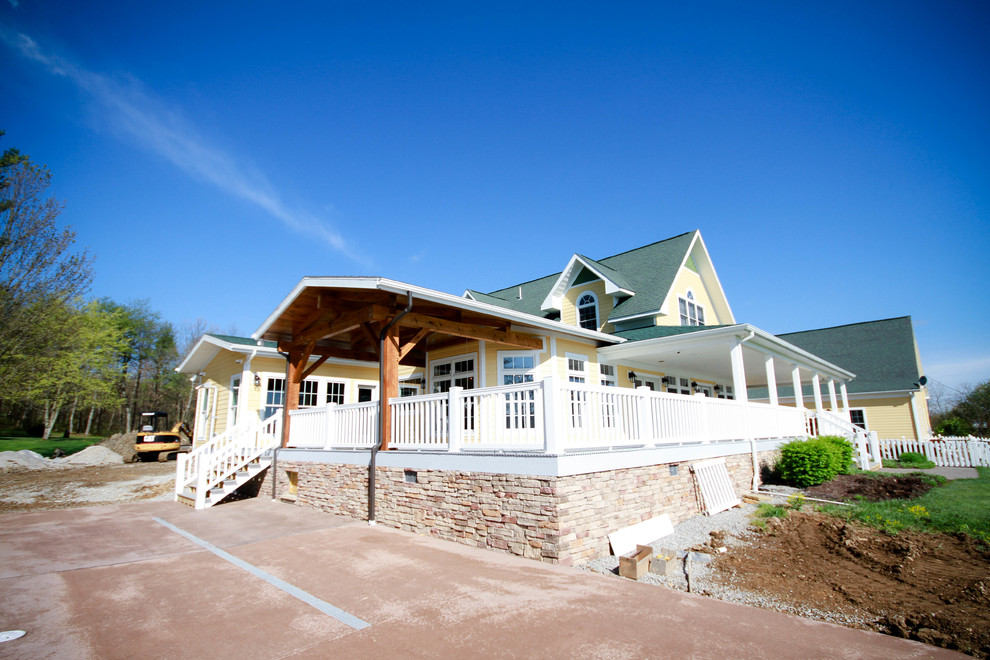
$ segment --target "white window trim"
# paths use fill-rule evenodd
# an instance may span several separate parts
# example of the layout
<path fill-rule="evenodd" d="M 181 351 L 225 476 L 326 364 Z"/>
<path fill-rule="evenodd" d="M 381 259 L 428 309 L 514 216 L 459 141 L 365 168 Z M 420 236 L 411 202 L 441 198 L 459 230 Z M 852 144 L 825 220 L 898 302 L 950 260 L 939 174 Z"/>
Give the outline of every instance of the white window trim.
<path fill-rule="evenodd" d="M 863 420 L 865 428 L 862 430 L 869 431 L 870 429 L 869 421 L 867 414 L 867 409 L 862 407 L 849 407 L 850 417 L 851 422 L 851 412 L 855 410 L 861 411 L 863 416 Z"/>
<path fill-rule="evenodd" d="M 243 384 L 243 372 L 238 372 L 230 377 L 228 393 L 228 406 L 226 424 L 227 428 L 231 428 L 236 425 L 240 402 L 240 398 L 245 395 Z M 237 402 L 234 396 L 235 389 L 234 382 L 236 380 L 239 382 L 236 388 L 237 394 Z"/>
<path fill-rule="evenodd" d="M 571 376 L 579 376 L 585 380 L 581 381 L 584 383 L 594 382 L 589 380 L 589 367 L 590 361 L 588 355 L 577 354 L 568 352 L 565 355 L 565 363 L 567 375 L 567 381 L 570 382 Z M 569 362 L 571 359 L 583 361 L 584 366 L 582 371 L 578 372 L 571 369 Z"/>
<path fill-rule="evenodd" d="M 481 387 L 479 376 L 479 368 L 478 353 L 474 352 L 455 356 L 440 358 L 429 361 L 427 366 L 428 382 L 428 390 L 431 394 L 434 390 L 435 379 L 434 374 L 434 366 L 450 363 L 452 365 L 456 362 L 469 359 L 474 359 L 474 370 L 469 374 L 473 374 L 476 388 Z M 450 377 L 452 383 L 455 375 L 452 368 Z M 465 377 L 464 373 L 458 377 Z"/>
<path fill-rule="evenodd" d="M 582 307 L 580 304 L 580 300 L 586 296 L 591 296 L 593 303 L 595 325 L 594 330 L 599 330 L 601 326 L 601 321 L 599 311 L 599 302 L 598 297 L 594 291 L 590 290 L 585 290 L 578 294 L 578 295 L 575 299 L 575 304 L 576 326 L 583 328 L 585 327 L 581 325 L 581 316 L 580 312 Z M 592 305 L 587 305 L 584 307 L 588 307 Z M 593 329 L 591 328 L 585 328 L 586 329 Z"/>
<path fill-rule="evenodd" d="M 692 289 L 688 289 L 683 296 L 678 295 L 678 308 L 677 312 L 680 325 L 685 326 L 681 318 L 680 309 L 680 302 L 684 301 L 686 309 L 686 315 L 688 319 L 688 326 L 706 327 L 707 323 L 707 317 L 705 308 L 697 299 L 696 295 Z M 686 306 L 689 304 L 694 305 L 696 309 L 696 312 L 700 311 L 700 315 L 703 319 L 700 323 L 691 323 L 690 309 Z M 698 313 L 693 320 L 698 321 Z"/>
<path fill-rule="evenodd" d="M 497 381 L 496 385 L 500 386 L 504 384 L 504 378 L 505 372 L 503 362 L 503 358 L 510 357 L 529 357 L 533 359 L 533 368 L 527 373 L 533 375 L 534 381 L 538 379 L 537 374 L 540 364 L 536 351 L 497 351 Z"/>
<path fill-rule="evenodd" d="M 600 362 L 598 366 L 599 368 L 599 384 L 603 386 L 611 386 L 618 387 L 618 368 L 616 365 Z M 602 367 L 608 367 L 612 369 L 613 373 L 609 375 L 602 373 Z"/>

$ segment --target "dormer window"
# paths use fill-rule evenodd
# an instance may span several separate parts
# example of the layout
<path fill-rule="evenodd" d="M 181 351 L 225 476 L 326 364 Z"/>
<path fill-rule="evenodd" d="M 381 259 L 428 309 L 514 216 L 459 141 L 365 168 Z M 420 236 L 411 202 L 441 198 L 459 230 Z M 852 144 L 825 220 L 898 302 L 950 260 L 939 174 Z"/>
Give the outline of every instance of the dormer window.
<path fill-rule="evenodd" d="M 695 302 L 693 291 L 688 290 L 686 297 L 679 297 L 680 325 L 685 326 L 704 326 L 705 322 L 704 311 L 703 307 Z"/>
<path fill-rule="evenodd" d="M 577 308 L 579 325 L 583 328 L 597 331 L 599 329 L 598 318 L 598 309 L 596 297 L 593 293 L 588 292 L 581 295 L 578 300 Z"/>

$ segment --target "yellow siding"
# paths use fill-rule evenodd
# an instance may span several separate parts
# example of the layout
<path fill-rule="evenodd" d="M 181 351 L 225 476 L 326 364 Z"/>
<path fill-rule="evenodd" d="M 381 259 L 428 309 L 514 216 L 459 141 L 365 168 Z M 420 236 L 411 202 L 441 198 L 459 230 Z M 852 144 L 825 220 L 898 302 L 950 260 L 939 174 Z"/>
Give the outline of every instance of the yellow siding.
<path fill-rule="evenodd" d="M 499 379 L 500 357 L 499 353 L 528 353 L 530 350 L 501 344 L 485 343 L 485 387 L 497 386 L 502 384 Z M 534 380 L 540 380 L 550 375 L 553 371 L 553 366 L 550 360 L 550 338 L 544 338 L 545 351 L 535 350 L 536 364 L 534 371 Z"/>
<path fill-rule="evenodd" d="M 871 431 L 876 431 L 880 439 L 889 439 L 905 437 L 911 439 L 916 439 L 909 396 L 895 397 L 879 399 L 856 399 L 850 395 L 849 402 L 851 408 L 862 408 L 865 413 L 867 428 Z"/>
<path fill-rule="evenodd" d="M 231 396 L 230 388 L 231 376 L 242 373 L 244 362 L 237 364 L 236 360 L 246 361 L 248 356 L 242 353 L 221 350 L 204 369 L 203 385 L 216 387 L 216 415 L 213 426 L 213 432 L 218 434 L 227 429 Z M 255 415 L 265 407 L 266 381 L 269 377 L 285 377 L 285 361 L 280 357 L 258 357 L 253 359 L 250 365 L 250 374 L 240 388 L 240 397 L 246 397 L 249 414 Z M 345 403 L 355 403 L 358 399 L 358 385 L 378 386 L 378 370 L 376 365 L 361 366 L 324 363 L 310 377 L 345 381 Z M 422 370 L 402 365 L 399 371 L 401 377 Z M 261 385 L 256 387 L 254 383 L 254 374 L 261 376 Z"/>
<path fill-rule="evenodd" d="M 605 324 L 605 329 L 601 327 L 603 320 L 608 318 L 613 308 L 613 296 L 605 293 L 605 283 L 599 279 L 574 286 L 565 293 L 561 311 L 561 321 L 569 326 L 579 326 L 576 307 L 578 298 L 586 292 L 593 292 L 598 302 L 598 310 L 599 328 L 606 332 L 611 332 L 614 327 L 610 324 Z"/>
<path fill-rule="evenodd" d="M 680 318 L 678 298 L 685 298 L 689 289 L 693 292 L 696 304 L 700 304 L 704 308 L 705 325 L 718 325 L 722 324 L 712 303 L 708 290 L 699 274 L 686 268 L 681 268 L 672 286 L 669 301 L 668 315 L 658 315 L 656 325 L 680 325 Z"/>

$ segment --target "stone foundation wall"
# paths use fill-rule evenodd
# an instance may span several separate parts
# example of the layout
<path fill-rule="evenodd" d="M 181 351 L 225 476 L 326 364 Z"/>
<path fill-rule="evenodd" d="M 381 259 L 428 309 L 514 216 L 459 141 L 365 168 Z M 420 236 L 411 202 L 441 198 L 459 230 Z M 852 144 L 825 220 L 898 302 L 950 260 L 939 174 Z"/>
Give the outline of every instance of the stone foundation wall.
<path fill-rule="evenodd" d="M 609 553 L 607 533 L 667 513 L 674 524 L 703 511 L 689 461 L 559 477 L 550 477 L 435 470 L 408 471 L 399 468 L 377 467 L 376 519 L 379 523 L 400 529 L 549 562 L 567 565 L 578 564 Z M 281 497 L 289 494 L 288 472 L 295 472 L 298 489 L 295 503 L 366 521 L 368 468 L 364 466 L 280 460 L 278 466 L 278 490 Z M 737 493 L 749 491 L 753 474 L 750 454 L 726 456 L 727 468 Z M 761 453 L 759 462 L 774 461 L 774 451 Z"/>

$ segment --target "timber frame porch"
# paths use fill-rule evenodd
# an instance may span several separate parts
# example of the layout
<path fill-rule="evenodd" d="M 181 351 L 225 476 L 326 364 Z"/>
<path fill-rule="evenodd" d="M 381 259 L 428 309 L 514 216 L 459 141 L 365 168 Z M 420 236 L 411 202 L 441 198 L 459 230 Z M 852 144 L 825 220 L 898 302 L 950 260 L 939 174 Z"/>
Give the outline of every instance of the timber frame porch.
<path fill-rule="evenodd" d="M 256 339 L 274 341 L 287 362 L 282 446 L 287 446 L 291 431 L 292 411 L 298 409 L 300 384 L 330 357 L 379 363 L 379 400 L 388 401 L 399 396 L 399 365 L 427 368 L 427 352 L 440 350 L 468 340 L 493 343 L 513 349 L 538 350 L 544 348 L 544 339 L 530 332 L 561 331 L 560 324 L 447 294 L 380 278 L 327 277 L 323 278 L 304 278 L 252 336 Z M 384 406 L 377 422 L 382 451 L 390 448 L 391 406 Z M 596 331 L 567 328 L 569 332 L 601 344 L 616 343 L 622 340 Z"/>

